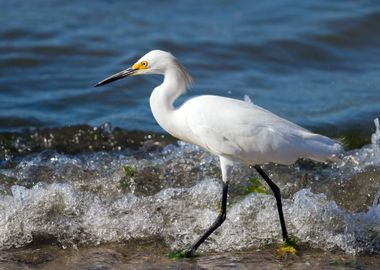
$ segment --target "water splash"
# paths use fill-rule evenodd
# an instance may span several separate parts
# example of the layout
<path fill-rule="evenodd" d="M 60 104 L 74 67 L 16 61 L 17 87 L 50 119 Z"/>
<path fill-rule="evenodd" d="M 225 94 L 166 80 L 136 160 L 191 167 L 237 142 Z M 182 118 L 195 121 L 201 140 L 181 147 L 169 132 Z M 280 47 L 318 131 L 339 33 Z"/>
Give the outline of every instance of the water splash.
<path fill-rule="evenodd" d="M 380 159 L 380 133 L 379 120 L 377 117 L 374 121 L 376 129 L 374 134 L 372 134 L 371 139 L 372 146 L 373 152 L 373 158 L 377 160 L 379 163 Z"/>
<path fill-rule="evenodd" d="M 371 136 L 371 144 L 362 148 L 363 149 L 349 151 L 344 157 L 341 164 L 337 165 L 343 168 L 344 167 L 350 167 L 354 170 L 358 172 L 362 171 L 369 166 L 380 166 L 380 139 L 379 118 L 374 119 L 375 127 L 375 132 Z"/>
<path fill-rule="evenodd" d="M 217 158 L 192 145 L 181 142 L 177 144 L 170 144 L 157 151 L 101 152 L 71 155 L 61 154 L 50 150 L 16 159 L 0 168 L 0 248 L 22 247 L 32 242 L 55 242 L 63 246 L 88 245 L 113 242 L 122 242 L 134 239 L 159 239 L 174 249 L 186 247 L 209 226 L 217 215 L 221 191 L 219 166 Z M 271 164 L 263 166 L 283 192 L 285 214 L 290 234 L 300 239 L 301 243 L 324 249 L 340 249 L 349 253 L 380 252 L 380 192 L 378 188 L 380 184 L 379 147 L 379 129 L 377 125 L 371 145 L 344 154 L 342 164 L 323 164 L 310 161 L 301 161 L 290 167 Z M 226 223 L 200 248 L 205 251 L 214 250 L 237 250 L 281 242 L 281 234 L 274 197 L 270 195 L 245 192 L 252 176 L 257 177 L 251 168 L 242 166 L 233 170 Z"/>

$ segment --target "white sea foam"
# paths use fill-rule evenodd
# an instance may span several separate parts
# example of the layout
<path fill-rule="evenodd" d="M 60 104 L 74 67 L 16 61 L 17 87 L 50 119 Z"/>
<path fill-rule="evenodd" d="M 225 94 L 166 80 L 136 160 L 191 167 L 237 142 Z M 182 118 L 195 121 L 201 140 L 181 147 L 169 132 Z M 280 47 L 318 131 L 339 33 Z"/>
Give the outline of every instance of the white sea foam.
<path fill-rule="evenodd" d="M 182 142 L 177 145 L 169 145 L 161 151 L 142 156 L 130 154 L 100 153 L 71 156 L 50 152 L 27 156 L 21 160 L 13 167 L 0 170 L 2 191 L 0 198 L 0 248 L 22 247 L 32 242 L 53 241 L 63 246 L 68 246 L 127 241 L 133 239 L 160 239 L 173 249 L 183 248 L 189 245 L 211 224 L 218 214 L 221 187 L 218 160 L 194 146 Z M 283 191 L 285 216 L 290 234 L 305 244 L 324 249 L 340 249 L 350 253 L 380 251 L 379 158 L 379 128 L 373 136 L 372 145 L 350 152 L 345 153 L 342 164 L 299 163 L 291 167 L 268 165 L 264 167 Z M 248 184 L 248 178 L 255 174 L 249 167 L 241 167 L 233 171 L 227 217 L 226 221 L 200 249 L 205 250 L 236 250 L 281 242 L 281 233 L 274 197 L 270 194 L 243 193 Z"/>

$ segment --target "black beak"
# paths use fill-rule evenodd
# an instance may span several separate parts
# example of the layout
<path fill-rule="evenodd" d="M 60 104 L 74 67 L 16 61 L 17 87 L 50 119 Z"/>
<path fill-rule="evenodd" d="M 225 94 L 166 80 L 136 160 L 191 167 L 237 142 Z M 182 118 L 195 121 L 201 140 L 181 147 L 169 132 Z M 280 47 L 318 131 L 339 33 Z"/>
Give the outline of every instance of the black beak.
<path fill-rule="evenodd" d="M 95 86 L 96 87 L 112 82 L 128 76 L 131 75 L 132 75 L 138 71 L 138 69 L 135 69 L 129 68 L 127 69 L 110 76 L 103 80 L 97 83 Z"/>

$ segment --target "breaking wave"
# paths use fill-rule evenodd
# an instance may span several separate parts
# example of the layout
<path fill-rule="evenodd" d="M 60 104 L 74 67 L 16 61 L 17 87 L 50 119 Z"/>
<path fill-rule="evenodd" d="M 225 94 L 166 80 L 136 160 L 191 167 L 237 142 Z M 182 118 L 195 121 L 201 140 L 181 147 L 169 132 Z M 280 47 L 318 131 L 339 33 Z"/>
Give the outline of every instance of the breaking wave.
<path fill-rule="evenodd" d="M 26 246 L 32 243 L 51 242 L 67 247 L 133 240 L 158 239 L 173 249 L 183 248 L 189 245 L 211 224 L 218 214 L 221 189 L 219 166 L 217 158 L 192 145 L 180 142 L 174 144 L 160 145 L 154 148 L 123 151 L 64 154 L 49 150 L 11 158 L 1 164 L 0 175 L 0 249 Z M 349 253 L 380 252 L 380 139 L 379 122 L 375 119 L 376 131 L 372 136 L 372 144 L 344 153 L 339 163 L 323 164 L 302 160 L 291 166 L 268 164 L 263 167 L 282 190 L 285 217 L 290 235 L 298 239 L 301 244 L 324 249 L 339 249 Z M 252 193 L 252 179 L 260 179 L 251 168 L 243 166 L 233 170 L 226 222 L 200 248 L 205 251 L 238 250 L 281 242 L 281 232 L 274 197 L 268 192 Z"/>

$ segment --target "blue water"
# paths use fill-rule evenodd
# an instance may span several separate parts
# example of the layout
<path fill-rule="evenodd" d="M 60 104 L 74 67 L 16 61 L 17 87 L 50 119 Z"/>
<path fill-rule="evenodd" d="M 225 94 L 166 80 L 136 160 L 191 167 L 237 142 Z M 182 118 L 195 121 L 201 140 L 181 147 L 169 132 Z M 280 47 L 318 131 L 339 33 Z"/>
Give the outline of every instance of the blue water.
<path fill-rule="evenodd" d="M 115 126 L 129 129 L 161 131 L 151 114 L 148 102 L 151 89 L 161 81 L 159 77 L 132 77 L 97 89 L 93 85 L 107 76 L 127 67 L 148 51 L 154 49 L 170 50 L 194 77 L 195 85 L 178 103 L 192 96 L 206 93 L 242 98 L 246 93 L 256 103 L 288 119 L 308 127 L 325 127 L 340 128 L 346 125 L 372 124 L 373 117 L 380 114 L 380 2 L 376 1 L 216 1 L 66 1 L 14 0 L 0 2 L 0 130 L 12 130 L 35 127 L 63 126 L 81 123 L 96 125 L 107 122 Z"/>

